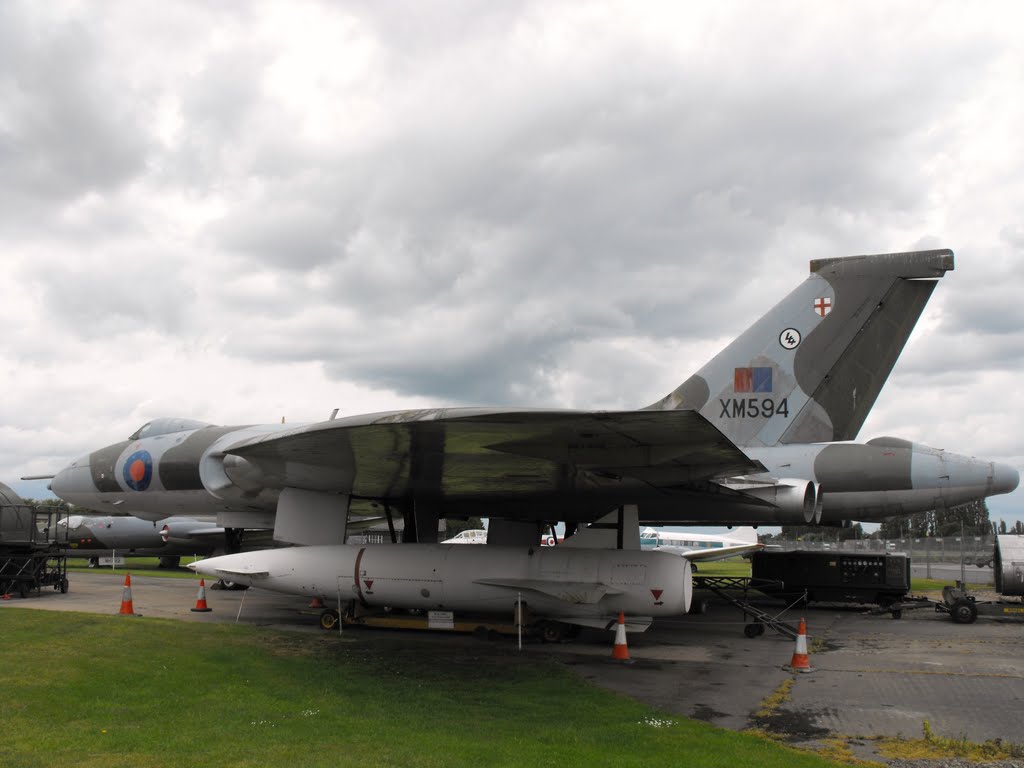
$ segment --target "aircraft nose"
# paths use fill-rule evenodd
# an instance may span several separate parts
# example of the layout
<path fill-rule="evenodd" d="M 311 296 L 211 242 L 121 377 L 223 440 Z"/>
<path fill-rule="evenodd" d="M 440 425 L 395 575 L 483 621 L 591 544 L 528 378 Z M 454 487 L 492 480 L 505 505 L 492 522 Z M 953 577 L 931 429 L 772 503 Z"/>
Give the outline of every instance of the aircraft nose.
<path fill-rule="evenodd" d="M 57 497 L 74 504 L 81 493 L 96 492 L 87 460 L 76 462 L 61 470 L 55 475 L 50 484 L 50 489 Z"/>
<path fill-rule="evenodd" d="M 1020 477 L 1017 469 L 1009 465 L 996 462 L 992 463 L 992 494 L 1001 494 L 1010 493 L 1018 487 Z"/>

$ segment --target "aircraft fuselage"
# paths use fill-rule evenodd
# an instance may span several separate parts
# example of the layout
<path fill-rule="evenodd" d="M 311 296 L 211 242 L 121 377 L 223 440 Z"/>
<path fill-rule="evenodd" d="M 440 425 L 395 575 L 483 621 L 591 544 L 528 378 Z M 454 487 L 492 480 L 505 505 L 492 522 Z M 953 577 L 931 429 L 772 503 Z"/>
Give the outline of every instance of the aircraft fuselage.
<path fill-rule="evenodd" d="M 472 498 L 451 498 L 449 508 L 454 512 L 528 519 L 531 513 L 542 519 L 596 519 L 618 504 L 638 503 L 644 524 L 715 522 L 741 524 L 799 524 L 805 522 L 835 523 L 844 520 L 874 520 L 956 505 L 1015 489 L 1020 478 L 1015 468 L 893 438 L 880 438 L 864 444 L 852 442 L 742 448 L 750 459 L 761 462 L 767 472 L 717 480 L 723 488 L 738 491 L 697 505 L 688 505 L 683 487 L 678 496 L 659 494 L 653 498 L 642 484 L 610 490 L 605 496 L 581 490 L 574 500 L 536 498 L 507 508 L 500 500 L 474 504 Z M 273 435 L 283 428 L 279 425 L 220 427 L 208 425 L 121 441 L 89 454 L 58 473 L 51 485 L 54 493 L 70 503 L 103 512 L 116 511 L 154 520 L 174 515 L 216 515 L 224 527 L 273 528 L 277 499 L 283 484 L 280 478 L 261 473 L 242 459 L 226 453 L 233 445 L 259 435 Z M 779 478 L 795 478 L 814 487 L 819 517 L 776 493 Z"/>

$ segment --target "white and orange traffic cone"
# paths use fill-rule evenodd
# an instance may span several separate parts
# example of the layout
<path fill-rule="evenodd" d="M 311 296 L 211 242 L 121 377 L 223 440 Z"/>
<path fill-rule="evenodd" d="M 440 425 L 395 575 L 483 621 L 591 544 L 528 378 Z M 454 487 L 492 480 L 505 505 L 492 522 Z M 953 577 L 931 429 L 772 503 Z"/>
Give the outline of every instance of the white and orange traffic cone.
<path fill-rule="evenodd" d="M 206 597 L 205 580 L 201 578 L 198 590 L 196 604 L 191 610 L 194 612 L 211 612 L 212 610 L 207 604 Z"/>
<path fill-rule="evenodd" d="M 138 615 L 134 611 L 131 589 L 131 579 L 130 574 L 126 574 L 123 590 L 123 593 L 119 615 L 125 615 L 134 616 Z"/>
<path fill-rule="evenodd" d="M 788 668 L 792 671 L 805 673 L 815 671 L 810 664 L 807 646 L 806 627 L 805 619 L 801 618 L 799 622 L 794 653 Z"/>
<path fill-rule="evenodd" d="M 627 661 L 630 660 L 628 648 L 626 640 L 626 631 L 625 626 L 624 613 L 620 611 L 616 628 L 616 633 L 615 642 L 613 648 L 613 660 Z"/>

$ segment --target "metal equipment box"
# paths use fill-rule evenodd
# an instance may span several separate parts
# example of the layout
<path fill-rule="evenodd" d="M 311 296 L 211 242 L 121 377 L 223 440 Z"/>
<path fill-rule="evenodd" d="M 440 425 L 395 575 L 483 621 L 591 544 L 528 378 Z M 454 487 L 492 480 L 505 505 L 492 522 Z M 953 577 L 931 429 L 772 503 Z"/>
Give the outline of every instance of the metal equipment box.
<path fill-rule="evenodd" d="M 753 581 L 781 582 L 781 586 L 777 584 L 758 588 L 767 594 L 793 600 L 805 595 L 807 601 L 861 603 L 888 605 L 902 600 L 910 590 L 910 558 L 902 553 L 869 554 L 859 553 L 793 551 L 789 552 L 761 551 L 751 556 Z"/>

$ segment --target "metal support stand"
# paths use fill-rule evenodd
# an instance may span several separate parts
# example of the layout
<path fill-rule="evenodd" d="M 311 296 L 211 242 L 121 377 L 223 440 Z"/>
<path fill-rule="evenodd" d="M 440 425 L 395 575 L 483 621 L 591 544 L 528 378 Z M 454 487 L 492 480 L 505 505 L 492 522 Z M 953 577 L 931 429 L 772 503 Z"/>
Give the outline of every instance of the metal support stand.
<path fill-rule="evenodd" d="M 795 639 L 798 634 L 797 628 L 780 619 L 785 612 L 802 601 L 803 597 L 783 609 L 780 613 L 773 615 L 750 603 L 748 597 L 748 591 L 752 589 L 756 591 L 759 586 L 782 586 L 780 582 L 757 580 L 744 577 L 713 576 L 693 576 L 693 583 L 695 588 L 705 589 L 740 609 L 745 623 L 749 614 L 754 620 L 744 627 L 745 636 L 752 638 L 763 634 L 766 628 Z M 740 590 L 743 597 L 736 597 L 726 590 Z"/>

